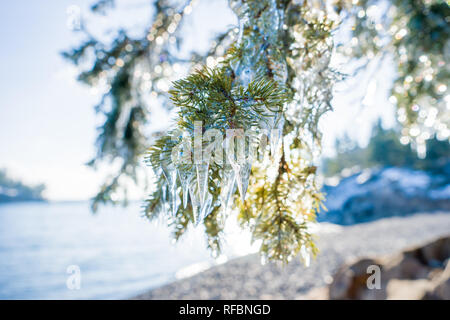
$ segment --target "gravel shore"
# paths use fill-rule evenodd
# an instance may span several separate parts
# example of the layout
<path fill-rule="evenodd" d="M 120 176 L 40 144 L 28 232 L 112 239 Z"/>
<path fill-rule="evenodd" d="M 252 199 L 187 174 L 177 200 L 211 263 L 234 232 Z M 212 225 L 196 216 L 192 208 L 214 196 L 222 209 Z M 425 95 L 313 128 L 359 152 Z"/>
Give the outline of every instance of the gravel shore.
<path fill-rule="evenodd" d="M 328 227 L 321 228 L 317 235 L 317 244 L 320 251 L 317 259 L 312 261 L 310 267 L 306 268 L 300 263 L 299 259 L 295 259 L 288 265 L 283 267 L 275 263 L 261 265 L 259 256 L 255 254 L 235 259 L 224 264 L 212 268 L 193 276 L 149 291 L 132 299 L 298 299 L 303 297 L 309 290 L 327 285 L 338 267 L 343 263 L 360 257 L 375 256 L 393 253 L 407 247 L 418 245 L 435 239 L 441 236 L 450 235 L 450 213 L 441 212 L 430 214 L 417 214 L 406 217 L 396 217 L 384 219 L 373 222 L 343 227 L 332 225 Z"/>

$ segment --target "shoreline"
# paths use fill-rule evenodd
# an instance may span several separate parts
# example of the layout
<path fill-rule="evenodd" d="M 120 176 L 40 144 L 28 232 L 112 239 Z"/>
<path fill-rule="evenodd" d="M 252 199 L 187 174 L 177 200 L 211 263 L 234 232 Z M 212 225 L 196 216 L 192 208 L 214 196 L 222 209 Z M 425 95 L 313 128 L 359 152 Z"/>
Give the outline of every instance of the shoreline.
<path fill-rule="evenodd" d="M 259 254 L 252 254 L 231 259 L 225 263 L 213 266 L 189 277 L 183 278 L 162 286 L 148 290 L 131 298 L 139 300 L 148 299 L 264 299 L 302 299 L 313 289 L 319 289 L 330 283 L 335 272 L 342 264 L 362 257 L 386 255 L 445 236 L 450 234 L 450 212 L 438 212 L 436 213 L 419 213 L 405 217 L 392 217 L 371 222 L 347 226 L 343 226 L 328 232 L 319 232 L 317 243 L 320 251 L 317 258 L 311 262 L 311 267 L 305 268 L 297 258 L 284 267 L 272 262 L 261 266 Z"/>

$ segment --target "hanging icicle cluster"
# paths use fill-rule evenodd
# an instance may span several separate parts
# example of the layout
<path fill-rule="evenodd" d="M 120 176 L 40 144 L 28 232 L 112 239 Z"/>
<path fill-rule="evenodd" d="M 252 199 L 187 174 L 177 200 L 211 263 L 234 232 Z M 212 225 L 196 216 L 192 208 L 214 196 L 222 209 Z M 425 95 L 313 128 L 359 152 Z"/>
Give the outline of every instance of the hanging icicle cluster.
<path fill-rule="evenodd" d="M 159 183 L 163 191 L 158 198 L 154 197 L 153 202 L 158 202 L 164 212 L 168 211 L 172 216 L 176 216 L 181 204 L 179 194 L 183 195 L 183 209 L 187 210 L 189 197 L 193 221 L 196 225 L 211 213 L 216 204 L 224 209 L 237 185 L 242 198 L 245 198 L 254 152 L 239 158 L 233 151 L 245 143 L 243 135 L 247 135 L 249 142 L 245 151 L 254 148 L 261 140 L 257 130 L 259 124 L 280 112 L 288 96 L 285 89 L 272 80 L 259 77 L 244 86 L 237 82 L 232 70 L 228 66 L 213 70 L 205 69 L 198 71 L 187 78 L 176 82 L 171 92 L 174 104 L 179 107 L 177 127 L 166 136 L 159 139 L 149 151 L 148 160 L 158 175 L 162 174 Z"/>

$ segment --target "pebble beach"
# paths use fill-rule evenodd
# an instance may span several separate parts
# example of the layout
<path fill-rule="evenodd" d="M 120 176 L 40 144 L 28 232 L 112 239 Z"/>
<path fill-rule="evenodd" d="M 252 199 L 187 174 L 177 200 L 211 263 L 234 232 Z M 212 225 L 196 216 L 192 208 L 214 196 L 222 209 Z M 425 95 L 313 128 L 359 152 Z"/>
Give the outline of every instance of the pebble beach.
<path fill-rule="evenodd" d="M 332 276 L 342 264 L 359 258 L 385 255 L 393 253 L 409 247 L 422 244 L 440 237 L 450 235 L 450 212 L 439 212 L 435 213 L 420 213 L 405 217 L 397 217 L 387 218 L 372 222 L 348 226 L 329 225 L 319 230 L 317 234 L 317 245 L 320 251 L 316 259 L 312 260 L 310 267 L 305 267 L 297 258 L 285 266 L 274 263 L 261 264 L 260 256 L 254 254 L 234 259 L 187 278 L 150 290 L 132 298 L 133 299 L 254 299 L 303 299 L 313 289 L 321 288 L 332 282 Z"/>

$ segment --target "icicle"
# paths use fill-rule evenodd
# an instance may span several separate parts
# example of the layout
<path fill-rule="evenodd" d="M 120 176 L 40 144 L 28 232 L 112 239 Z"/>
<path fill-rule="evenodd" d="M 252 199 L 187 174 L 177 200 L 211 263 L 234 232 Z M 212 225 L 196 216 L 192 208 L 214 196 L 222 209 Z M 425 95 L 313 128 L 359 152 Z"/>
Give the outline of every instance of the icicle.
<path fill-rule="evenodd" d="M 174 168 L 173 164 L 169 163 L 168 163 L 166 159 L 163 159 L 163 155 L 161 153 L 161 167 L 162 173 L 166 180 L 169 188 L 169 192 L 172 192 L 174 188 L 176 189 L 177 170 Z"/>
<path fill-rule="evenodd" d="M 164 210 L 166 214 L 169 212 L 175 216 L 178 209 L 177 202 L 177 174 L 177 170 L 170 163 L 169 165 L 163 160 L 161 163 L 161 167 L 162 173 L 164 177 L 167 182 L 167 189 L 163 187 L 163 202 Z"/>
<path fill-rule="evenodd" d="M 284 119 L 281 115 L 277 115 L 275 120 L 274 118 L 273 123 L 271 130 L 270 131 L 270 146 L 271 154 L 274 155 L 278 152 L 279 152 L 279 148 L 282 137 L 283 128 L 284 124 Z"/>
<path fill-rule="evenodd" d="M 229 169 L 224 169 L 224 174 L 222 179 L 221 188 L 221 192 L 220 197 L 221 205 L 225 213 L 227 214 L 232 205 L 231 200 L 236 188 L 236 178 L 235 173 L 231 168 Z"/>
<path fill-rule="evenodd" d="M 201 218 L 202 222 L 211 212 L 210 211 L 213 198 L 211 194 L 208 191 L 206 198 L 206 199 L 203 205 L 202 204 L 201 213 Z"/>
<path fill-rule="evenodd" d="M 201 207 L 198 191 L 198 185 L 194 182 L 192 181 L 189 185 L 189 196 L 191 200 L 192 210 L 194 221 L 194 225 L 196 226 L 199 224 L 200 220 L 200 216 L 201 210 L 200 205 Z"/>
<path fill-rule="evenodd" d="M 198 190 L 198 194 L 200 202 L 202 206 L 206 199 L 205 198 L 208 187 L 209 164 L 197 164 L 196 167 L 197 176 Z"/>
<path fill-rule="evenodd" d="M 183 207 L 186 208 L 188 203 L 189 195 L 189 184 L 192 177 L 191 173 L 182 170 L 178 170 L 179 178 L 181 183 L 181 187 L 183 196 Z"/>
<path fill-rule="evenodd" d="M 228 136 L 225 143 L 226 147 L 226 152 L 228 161 L 231 166 L 231 168 L 234 172 L 235 180 L 241 196 L 241 200 L 245 200 L 246 190 L 247 192 L 248 183 L 251 167 L 251 157 L 246 157 L 244 153 L 245 153 L 245 136 L 242 130 L 237 130 Z M 235 141 L 238 137 L 240 141 Z"/>
<path fill-rule="evenodd" d="M 162 193 L 161 197 L 162 201 L 161 202 L 161 212 L 163 215 L 167 215 L 169 211 L 167 199 L 167 186 L 164 185 L 162 189 Z"/>
<path fill-rule="evenodd" d="M 181 203 L 181 200 L 176 189 L 175 190 L 172 194 L 171 204 L 172 216 L 175 217 L 178 211 L 178 209 Z"/>
<path fill-rule="evenodd" d="M 164 161 L 162 159 L 161 164 L 161 170 L 163 175 L 167 182 L 168 184 L 169 182 L 169 171 L 168 167 Z"/>
<path fill-rule="evenodd" d="M 177 182 L 176 184 L 177 176 L 177 171 L 178 170 L 174 169 L 169 173 L 170 181 L 171 181 L 169 186 L 172 215 L 175 216 L 179 206 L 179 197 L 177 193 Z"/>
<path fill-rule="evenodd" d="M 182 189 L 183 195 L 183 208 L 186 209 L 188 202 L 189 196 L 189 192 L 188 183 L 185 183 L 185 184 Z"/>
<path fill-rule="evenodd" d="M 247 161 L 248 162 L 246 162 L 242 164 L 238 164 L 236 163 L 232 164 L 235 174 L 236 182 L 241 198 L 242 201 L 246 200 L 245 199 L 246 194 L 251 170 L 251 163 Z"/>
<path fill-rule="evenodd" d="M 173 195 L 176 191 L 177 183 L 177 170 L 175 168 L 171 168 L 169 175 L 170 179 L 169 186 Z"/>
<path fill-rule="evenodd" d="M 275 153 L 277 153 L 279 148 L 280 134 L 279 130 L 277 129 L 273 129 L 271 130 L 270 145 L 270 149 L 271 155 L 275 155 Z"/>

